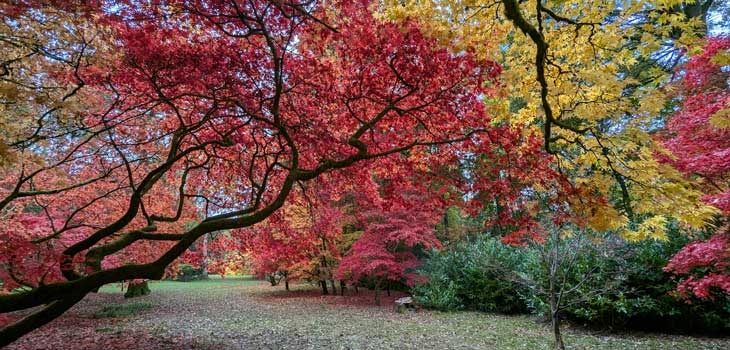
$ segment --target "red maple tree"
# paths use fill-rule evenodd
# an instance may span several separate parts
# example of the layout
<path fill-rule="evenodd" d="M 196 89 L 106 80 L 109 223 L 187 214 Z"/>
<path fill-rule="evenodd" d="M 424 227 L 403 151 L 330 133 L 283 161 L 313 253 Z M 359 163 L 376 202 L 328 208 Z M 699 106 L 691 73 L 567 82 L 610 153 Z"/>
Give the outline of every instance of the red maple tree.
<path fill-rule="evenodd" d="M 719 63 L 714 63 L 713 58 L 730 49 L 730 36 L 719 38 L 709 38 L 703 52 L 691 58 L 685 67 L 684 75 L 680 83 L 680 89 L 682 93 L 681 107 L 667 122 L 666 138 L 664 144 L 672 153 L 674 158 L 666 160 L 679 170 L 689 175 L 697 177 L 708 194 L 705 198 L 705 202 L 722 210 L 726 215 L 730 214 L 730 183 L 727 177 L 730 172 L 730 127 L 715 124 L 711 121 L 713 117 L 724 112 L 718 119 L 729 118 L 727 112 L 730 107 L 730 88 L 727 82 L 730 72 Z"/>
<path fill-rule="evenodd" d="M 728 111 L 730 107 L 730 88 L 728 81 L 730 74 L 726 66 L 716 61 L 716 57 L 727 53 L 730 48 L 730 37 L 709 38 L 702 53 L 692 57 L 686 65 L 680 86 L 682 94 L 681 108 L 668 120 L 665 144 L 676 158 L 664 159 L 689 176 L 694 177 L 707 194 L 704 200 L 722 211 L 717 230 L 712 237 L 705 241 L 696 241 L 689 244 L 672 257 L 665 271 L 684 277 L 678 288 L 679 294 L 688 298 L 693 295 L 701 299 L 713 298 L 713 290 L 730 294 L 730 234 L 728 230 L 727 217 L 730 213 L 730 124 L 721 120 L 730 118 Z"/>
<path fill-rule="evenodd" d="M 260 277 L 266 277 L 274 285 L 278 283 L 279 279 L 283 279 L 288 290 L 290 281 L 306 278 L 324 285 L 323 291 L 327 292 L 326 283 L 332 279 L 332 270 L 339 261 L 340 255 L 336 242 L 341 237 L 344 214 L 341 207 L 336 206 L 334 188 L 326 183 L 333 180 L 331 175 L 313 181 L 311 188 L 302 186 L 289 197 L 284 207 L 259 225 L 234 231 L 234 234 L 243 242 L 253 273 Z"/>
<path fill-rule="evenodd" d="M 408 151 L 423 146 L 438 147 L 457 142 L 472 144 L 479 142 L 487 118 L 483 98 L 494 93 L 495 84 L 484 84 L 499 74 L 498 64 L 476 60 L 469 52 L 453 54 L 421 34 L 416 22 L 384 23 L 373 18 L 367 1 L 308 3 L 254 0 L 241 4 L 223 1 L 170 1 L 165 4 L 122 0 L 109 7 L 67 5 L 62 8 L 30 5 L 1 13 L 5 21 L 43 21 L 43 12 L 65 13 L 76 20 L 62 28 L 79 33 L 93 32 L 84 43 L 60 47 L 60 39 L 52 41 L 54 54 L 41 58 L 50 61 L 73 57 L 54 73 L 38 72 L 33 79 L 45 79 L 69 92 L 56 103 L 36 104 L 25 102 L 37 118 L 5 143 L 16 156 L 14 165 L 1 167 L 0 206 L 4 226 L 1 232 L 3 274 L 4 288 L 12 288 L 14 282 L 33 286 L 22 292 L 0 295 L 0 313 L 43 306 L 26 317 L 0 329 L 0 347 L 59 316 L 90 292 L 105 284 L 124 280 L 161 278 L 168 266 L 206 233 L 254 226 L 275 213 L 298 185 L 339 169 L 373 166 L 376 159 L 398 160 Z"/>
<path fill-rule="evenodd" d="M 414 270 L 420 262 L 414 253 L 415 247 L 422 250 L 439 249 L 441 244 L 435 235 L 434 227 L 440 218 L 443 208 L 419 191 L 409 190 L 399 187 L 401 191 L 397 193 L 392 192 L 379 203 L 374 203 L 361 214 L 365 229 L 361 236 L 353 245 L 342 261 L 337 271 L 338 278 L 356 284 L 366 279 L 374 286 L 376 304 L 380 303 L 379 294 L 385 282 L 392 281 L 412 285 L 423 279 Z"/>

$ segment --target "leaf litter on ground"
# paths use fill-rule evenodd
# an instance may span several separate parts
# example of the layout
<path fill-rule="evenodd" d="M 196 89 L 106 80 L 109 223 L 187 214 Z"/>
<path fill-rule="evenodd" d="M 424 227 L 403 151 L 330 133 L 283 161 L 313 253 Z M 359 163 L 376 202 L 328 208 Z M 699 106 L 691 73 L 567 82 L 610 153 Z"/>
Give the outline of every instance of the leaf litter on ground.
<path fill-rule="evenodd" d="M 405 294 L 393 292 L 389 297 L 383 292 L 382 306 L 374 306 L 374 292 L 361 288 L 357 295 L 352 288 L 347 289 L 344 296 L 336 295 L 323 296 L 317 288 L 306 285 L 295 285 L 291 292 L 248 278 L 215 278 L 207 281 L 189 282 L 151 282 L 152 295 L 125 300 L 119 290 L 109 287 L 89 296 L 63 316 L 8 346 L 7 350 L 54 349 L 97 349 L 110 350 L 133 349 L 324 349 L 551 349 L 551 338 L 549 326 L 529 316 L 509 316 L 472 312 L 445 313 L 422 310 L 400 313 L 394 312 L 394 301 Z M 730 349 L 730 338 L 696 338 L 686 336 L 594 333 L 566 326 L 564 334 L 568 349 Z M 103 310 L 116 310 L 98 319 Z"/>

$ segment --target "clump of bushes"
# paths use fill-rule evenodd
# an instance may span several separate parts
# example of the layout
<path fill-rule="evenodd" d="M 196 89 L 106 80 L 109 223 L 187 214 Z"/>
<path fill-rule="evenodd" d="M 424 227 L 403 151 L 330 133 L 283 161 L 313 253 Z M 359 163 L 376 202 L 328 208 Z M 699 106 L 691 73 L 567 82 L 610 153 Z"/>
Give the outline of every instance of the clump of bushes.
<path fill-rule="evenodd" d="M 527 288 L 510 278 L 511 271 L 519 271 L 523 256 L 519 248 L 504 245 L 495 238 L 485 238 L 462 242 L 453 249 L 447 251 L 430 253 L 420 271 L 422 275 L 427 276 L 427 283 L 416 285 L 411 292 L 417 301 L 425 307 L 446 311 L 464 309 L 504 313 L 524 313 L 529 310 L 522 295 L 528 292 Z"/>
<path fill-rule="evenodd" d="M 205 273 L 205 269 L 201 268 L 196 268 L 190 265 L 186 264 L 181 264 L 178 274 L 174 278 L 175 280 L 185 282 L 208 279 L 207 273 Z"/>
<path fill-rule="evenodd" d="M 662 270 L 671 256 L 690 240 L 673 229 L 666 241 L 654 241 L 628 242 L 609 236 L 596 240 L 583 240 L 580 247 L 582 251 L 566 272 L 565 278 L 577 287 L 564 296 L 565 302 L 562 316 L 572 322 L 595 328 L 619 330 L 623 329 L 677 333 L 726 334 L 730 331 L 730 298 L 721 295 L 712 301 L 684 300 L 674 294 L 678 282 Z M 540 256 L 534 247 L 515 247 L 503 244 L 498 238 L 483 237 L 460 243 L 454 249 L 429 254 L 420 272 L 427 277 L 428 283 L 415 286 L 412 292 L 417 301 L 425 307 L 446 311 L 464 309 L 503 313 L 522 313 L 547 314 L 548 310 L 544 296 L 539 293 L 539 286 L 545 283 L 545 271 L 539 260 Z M 564 244 L 573 244 L 569 237 Z"/>
<path fill-rule="evenodd" d="M 616 250 L 609 252 L 606 257 L 593 256 L 591 263 L 600 266 L 611 263 L 624 265 L 623 276 L 618 276 L 622 282 L 613 292 L 600 295 L 580 305 L 567 309 L 566 316 L 572 320 L 593 327 L 616 329 L 628 329 L 674 333 L 697 333 L 717 335 L 730 333 L 730 298 L 722 295 L 711 301 L 685 300 L 674 293 L 679 282 L 662 270 L 673 255 L 689 242 L 689 238 L 676 232 L 670 233 L 667 241 L 648 240 L 637 242 L 627 242 Z"/>

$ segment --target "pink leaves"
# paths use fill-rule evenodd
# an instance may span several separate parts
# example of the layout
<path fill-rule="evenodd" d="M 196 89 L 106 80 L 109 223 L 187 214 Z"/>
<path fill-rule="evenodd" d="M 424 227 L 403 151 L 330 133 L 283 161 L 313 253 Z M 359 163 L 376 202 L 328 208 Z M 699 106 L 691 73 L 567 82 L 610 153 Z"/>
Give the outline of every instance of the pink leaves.
<path fill-rule="evenodd" d="M 303 36 L 300 45 L 307 48 L 297 59 L 291 61 L 293 92 L 285 102 L 290 111 L 284 112 L 293 125 L 311 127 L 311 133 L 299 133 L 295 135 L 307 148 L 306 160 L 313 162 L 322 157 L 335 158 L 342 157 L 357 151 L 348 141 L 348 136 L 363 126 L 368 132 L 360 139 L 373 151 L 380 151 L 414 142 L 449 138 L 464 133 L 466 129 L 482 127 L 488 121 L 478 95 L 485 92 L 481 80 L 495 78 L 494 64 L 481 64 L 468 54 L 456 56 L 437 46 L 436 41 L 423 37 L 415 23 L 394 24 L 376 21 L 365 4 L 349 3 L 344 5 L 337 17 L 329 18 L 340 30 L 326 36 L 326 43 L 317 31 Z"/>
<path fill-rule="evenodd" d="M 37 243 L 31 241 L 43 238 L 52 229 L 48 218 L 41 214 L 31 213 L 23 213 L 15 217 L 9 215 L 4 218 L 3 224 L 0 228 L 0 266 L 4 266 L 0 271 L 0 278 L 3 282 L 2 290 L 9 291 L 22 285 L 36 286 L 40 283 L 48 283 L 60 280 L 60 274 L 57 266 L 60 254 L 66 242 L 53 240 Z M 55 222 L 57 228 L 60 222 Z"/>
<path fill-rule="evenodd" d="M 438 212 L 425 202 L 425 198 L 411 195 L 405 195 L 408 199 L 409 207 L 397 204 L 387 209 L 378 209 L 370 211 L 365 218 L 367 222 L 365 231 L 359 239 L 353 245 L 347 256 L 343 260 L 337 272 L 339 278 L 356 282 L 364 278 L 376 278 L 387 280 L 403 282 L 410 285 L 420 280 L 419 276 L 412 270 L 418 266 L 418 260 L 412 249 L 437 249 L 442 246 L 435 236 L 433 226 L 440 217 Z"/>
<path fill-rule="evenodd" d="M 671 118 L 668 124 L 668 131 L 672 137 L 665 141 L 665 145 L 674 153 L 677 158 L 673 163 L 679 170 L 688 173 L 695 173 L 710 177 L 718 177 L 730 170 L 730 164 L 727 160 L 730 155 L 730 130 L 714 127 L 710 122 L 711 116 L 727 106 L 730 102 L 730 92 L 727 88 L 725 91 L 706 91 L 686 96 L 683 102 L 681 110 Z"/>
<path fill-rule="evenodd" d="M 689 244 L 673 256 L 664 270 L 677 275 L 688 277 L 679 284 L 678 291 L 684 298 L 692 294 L 701 299 L 711 299 L 713 290 L 718 290 L 730 294 L 730 233 L 719 233 L 705 241 L 696 241 Z"/>
<path fill-rule="evenodd" d="M 713 265 L 721 271 L 730 267 L 730 235 L 726 234 L 718 234 L 705 241 L 696 241 L 691 243 L 686 246 L 671 259 L 665 270 L 681 274 L 690 274 L 694 268 Z"/>
<path fill-rule="evenodd" d="M 684 173 L 700 175 L 706 180 L 705 188 L 710 194 L 706 199 L 708 204 L 715 205 L 729 214 L 730 206 L 725 204 L 724 194 L 715 195 L 718 191 L 726 193 L 730 190 L 726 177 L 730 170 L 730 128 L 720 128 L 709 122 L 713 115 L 730 106 L 730 88 L 727 83 L 730 72 L 712 61 L 721 51 L 730 49 L 730 37 L 710 38 L 702 53 L 691 58 L 687 64 L 681 87 L 683 96 L 681 109 L 669 119 L 664 144 L 677 158 L 667 161 Z"/>
<path fill-rule="evenodd" d="M 721 210 L 725 213 L 730 213 L 730 191 L 726 191 L 717 194 L 711 195 L 706 195 L 702 198 L 705 202 Z"/>
<path fill-rule="evenodd" d="M 721 37 L 709 38 L 702 53 L 692 57 L 686 66 L 686 72 L 683 79 L 684 89 L 691 92 L 712 90 L 725 88 L 727 81 L 722 77 L 728 74 L 726 70 L 725 74 L 720 73 L 721 66 L 713 62 L 713 57 L 724 50 L 730 49 L 730 37 Z"/>
<path fill-rule="evenodd" d="M 677 289 L 680 294 L 685 297 L 692 294 L 701 299 L 713 299 L 713 290 L 720 290 L 726 293 L 730 293 L 730 275 L 714 273 L 710 273 L 700 278 L 690 277 L 679 285 Z"/>
<path fill-rule="evenodd" d="M 730 88 L 727 83 L 730 73 L 727 69 L 713 62 L 713 58 L 721 52 L 730 49 L 730 37 L 710 38 L 702 53 L 691 58 L 687 64 L 681 87 L 683 96 L 681 109 L 669 119 L 664 144 L 675 155 L 677 159 L 665 160 L 689 176 L 699 176 L 700 184 L 707 193 L 703 198 L 705 202 L 718 208 L 726 215 L 730 213 L 730 183 L 727 178 L 730 173 L 730 129 L 713 125 L 710 120 L 717 112 L 730 106 Z M 714 291 L 730 292 L 730 237 L 726 226 L 720 228 L 716 234 L 706 241 L 698 241 L 688 244 L 672 258 L 664 270 L 673 274 L 685 277 L 678 287 L 678 292 L 684 297 L 695 296 L 701 299 L 711 299 Z"/>

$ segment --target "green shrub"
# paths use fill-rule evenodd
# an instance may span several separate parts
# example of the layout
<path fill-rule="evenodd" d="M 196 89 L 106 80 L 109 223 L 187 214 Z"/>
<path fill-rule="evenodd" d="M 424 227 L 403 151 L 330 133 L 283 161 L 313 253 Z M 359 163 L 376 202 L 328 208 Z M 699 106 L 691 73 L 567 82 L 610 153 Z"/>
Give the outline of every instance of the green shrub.
<path fill-rule="evenodd" d="M 185 282 L 200 280 L 207 279 L 208 277 L 203 268 L 194 268 L 193 266 L 185 264 L 180 264 L 180 270 L 174 280 Z"/>
<path fill-rule="evenodd" d="M 627 329 L 676 333 L 727 334 L 730 330 L 730 300 L 727 296 L 711 301 L 693 300 L 689 303 L 673 294 L 678 282 L 662 270 L 671 256 L 689 242 L 688 237 L 678 234 L 676 230 L 671 230 L 667 241 L 648 240 L 637 242 L 626 242 L 605 257 L 595 259 L 597 264 L 622 264 L 623 273 L 622 282 L 616 293 L 607 294 L 576 307 L 568 309 L 566 315 L 573 320 L 593 327 L 619 329 Z"/>
<path fill-rule="evenodd" d="M 506 246 L 494 238 L 484 238 L 461 243 L 454 249 L 442 252 L 432 252 L 419 272 L 428 277 L 428 283 L 415 286 L 412 292 L 417 301 L 426 307 L 445 311 L 463 309 L 505 313 L 517 313 L 524 312 L 528 309 L 520 296 L 525 288 L 511 280 L 511 271 L 516 271 L 516 266 L 520 264 L 521 254 L 518 248 Z"/>
<path fill-rule="evenodd" d="M 584 239 L 576 246 L 578 237 L 565 239 L 563 243 L 573 250 L 581 249 L 564 276 L 568 286 L 577 286 L 564 296 L 563 317 L 588 327 L 604 329 L 621 329 L 678 333 L 730 334 L 730 296 L 719 297 L 713 301 L 692 300 L 690 304 L 673 294 L 678 282 L 662 270 L 669 258 L 691 240 L 680 234 L 675 226 L 670 226 L 668 241 L 647 240 L 638 242 L 627 242 L 610 234 L 594 239 Z M 504 313 L 528 313 L 545 314 L 548 309 L 544 296 L 539 294 L 540 286 L 545 286 L 545 271 L 536 247 L 518 248 L 502 244 L 498 239 L 485 237 L 460 243 L 451 250 L 429 253 L 420 271 L 427 279 L 428 283 L 415 286 L 411 291 L 417 301 L 425 307 L 444 311 L 465 309 Z"/>
<path fill-rule="evenodd" d="M 524 261 L 519 272 L 523 279 L 523 283 L 530 286 L 530 292 L 522 295 L 532 313 L 549 316 L 551 311 L 548 302 L 551 288 L 558 294 L 560 311 L 564 314 L 587 304 L 602 300 L 607 296 L 619 293 L 626 278 L 625 266 L 613 252 L 625 242 L 610 235 L 602 236 L 577 229 L 569 237 L 557 232 L 546 239 L 545 243 L 529 245 L 523 252 Z M 548 270 L 553 271 L 552 286 Z"/>
<path fill-rule="evenodd" d="M 427 308 L 444 311 L 451 311 L 463 309 L 464 307 L 463 303 L 457 295 L 457 289 L 454 281 L 448 280 L 437 281 L 432 279 L 429 283 L 416 285 L 411 292 L 416 300 L 423 306 Z"/>

